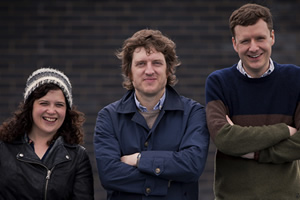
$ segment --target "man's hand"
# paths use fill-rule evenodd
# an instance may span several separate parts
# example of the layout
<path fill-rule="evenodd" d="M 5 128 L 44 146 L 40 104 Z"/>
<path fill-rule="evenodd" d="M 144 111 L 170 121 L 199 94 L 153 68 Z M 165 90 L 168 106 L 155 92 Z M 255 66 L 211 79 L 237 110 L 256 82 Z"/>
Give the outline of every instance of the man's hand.
<path fill-rule="evenodd" d="M 243 158 L 250 159 L 254 159 L 255 155 L 255 153 L 253 152 L 249 153 L 246 154 L 241 156 Z"/>
<path fill-rule="evenodd" d="M 137 157 L 139 153 L 134 153 L 134 154 L 122 156 L 121 158 L 121 162 L 125 163 L 129 165 L 134 166 L 136 167 L 137 161 Z"/>
<path fill-rule="evenodd" d="M 232 121 L 229 117 L 230 116 L 226 115 L 227 122 L 231 125 L 234 125 Z"/>
<path fill-rule="evenodd" d="M 293 136 L 297 131 L 297 129 L 293 127 L 289 126 L 288 126 L 290 134 L 290 136 Z"/>

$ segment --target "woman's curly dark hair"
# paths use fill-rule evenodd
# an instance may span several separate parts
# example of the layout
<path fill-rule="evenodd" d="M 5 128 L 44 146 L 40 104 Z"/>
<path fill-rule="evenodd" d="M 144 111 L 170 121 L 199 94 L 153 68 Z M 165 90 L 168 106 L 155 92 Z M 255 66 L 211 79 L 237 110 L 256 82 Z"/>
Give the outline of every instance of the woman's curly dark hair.
<path fill-rule="evenodd" d="M 0 127 L 0 140 L 7 142 L 11 142 L 20 137 L 24 136 L 25 133 L 29 133 L 32 127 L 33 123 L 32 113 L 34 101 L 44 96 L 51 90 L 61 90 L 57 85 L 51 83 L 47 83 L 37 88 L 28 98 L 25 103 L 21 102 L 17 110 L 12 117 L 6 120 Z M 85 120 L 85 117 L 83 113 L 77 110 L 77 108 L 73 105 L 71 109 L 66 100 L 67 107 L 65 119 L 62 125 L 54 136 L 52 140 L 47 142 L 50 143 L 54 140 L 61 136 L 63 137 L 65 142 L 71 144 L 83 144 L 83 135 L 84 135 L 82 126 Z"/>
<path fill-rule="evenodd" d="M 178 58 L 176 54 L 176 44 L 170 39 L 162 34 L 159 30 L 144 29 L 137 32 L 131 37 L 124 41 L 122 49 L 121 49 L 116 52 L 116 56 L 122 61 L 122 65 L 123 87 L 129 90 L 135 89 L 130 78 L 131 76 L 131 69 L 133 54 L 136 48 L 143 47 L 145 48 L 146 52 L 150 54 L 152 48 L 159 52 L 163 54 L 165 58 L 167 66 L 167 73 L 168 75 L 167 80 L 167 84 L 173 86 L 177 83 L 177 79 L 175 73 L 177 68 L 181 63 Z"/>

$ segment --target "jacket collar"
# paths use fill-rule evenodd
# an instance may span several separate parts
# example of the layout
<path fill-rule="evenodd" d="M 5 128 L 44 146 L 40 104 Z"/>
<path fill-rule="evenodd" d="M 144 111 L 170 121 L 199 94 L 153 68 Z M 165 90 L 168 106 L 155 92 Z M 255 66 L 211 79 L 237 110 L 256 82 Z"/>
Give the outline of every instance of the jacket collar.
<path fill-rule="evenodd" d="M 64 139 L 60 136 L 59 136 L 54 143 L 48 154 L 42 162 L 34 152 L 32 148 L 25 138 L 22 140 L 23 145 L 22 147 L 16 156 L 18 160 L 25 162 L 39 164 L 48 168 L 49 169 L 58 164 L 64 162 L 69 161 L 72 159 L 67 150 L 65 147 Z M 21 141 L 18 141 L 18 143 L 21 143 Z"/>
<path fill-rule="evenodd" d="M 162 110 L 184 110 L 184 108 L 181 100 L 179 95 L 175 90 L 174 88 L 168 85 L 166 87 L 166 97 Z M 137 109 L 134 98 L 134 90 L 129 90 L 121 99 L 119 104 L 116 110 L 118 113 L 122 113 L 124 114 L 129 113 L 133 113 L 137 111 Z"/>

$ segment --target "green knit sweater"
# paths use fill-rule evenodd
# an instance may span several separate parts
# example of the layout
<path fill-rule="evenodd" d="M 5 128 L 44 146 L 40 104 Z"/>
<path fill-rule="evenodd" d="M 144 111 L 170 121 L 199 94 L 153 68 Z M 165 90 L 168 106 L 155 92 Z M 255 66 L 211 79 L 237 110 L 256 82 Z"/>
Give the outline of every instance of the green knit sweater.
<path fill-rule="evenodd" d="M 288 125 L 295 127 L 299 130 L 300 126 L 300 68 L 293 65 L 280 65 L 274 62 L 275 70 L 268 76 L 256 79 L 251 79 L 244 76 L 237 70 L 235 65 L 230 68 L 223 69 L 212 73 L 207 79 L 206 84 L 206 102 L 207 122 L 211 137 L 217 148 L 215 164 L 215 178 L 214 191 L 216 200 L 300 200 L 300 164 L 298 160 L 300 159 L 300 132 L 298 131 L 294 136 L 290 137 Z M 243 158 L 240 156 L 255 152 L 255 159 L 249 159 Z M 234 125 L 232 126 L 227 123 L 226 114 L 232 119 Z"/>

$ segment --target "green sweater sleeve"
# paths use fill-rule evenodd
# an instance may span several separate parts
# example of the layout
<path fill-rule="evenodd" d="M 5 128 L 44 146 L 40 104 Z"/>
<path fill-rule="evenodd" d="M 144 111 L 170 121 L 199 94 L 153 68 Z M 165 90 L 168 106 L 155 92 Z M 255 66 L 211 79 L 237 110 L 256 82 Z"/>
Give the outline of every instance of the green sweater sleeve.
<path fill-rule="evenodd" d="M 259 152 L 259 157 L 258 161 L 262 163 L 270 163 L 279 164 L 287 162 L 291 162 L 295 160 L 299 160 L 300 158 L 300 130 L 293 135 L 293 136 L 274 145 Z"/>
<path fill-rule="evenodd" d="M 290 137 L 289 132 L 287 125 L 283 123 L 278 124 L 265 126 L 253 126 L 243 127 L 238 125 L 234 125 L 226 124 L 220 129 L 216 135 L 215 140 L 215 144 L 219 151 L 229 155 L 236 156 L 241 156 L 248 153 L 253 152 L 257 152 L 271 147 Z"/>

